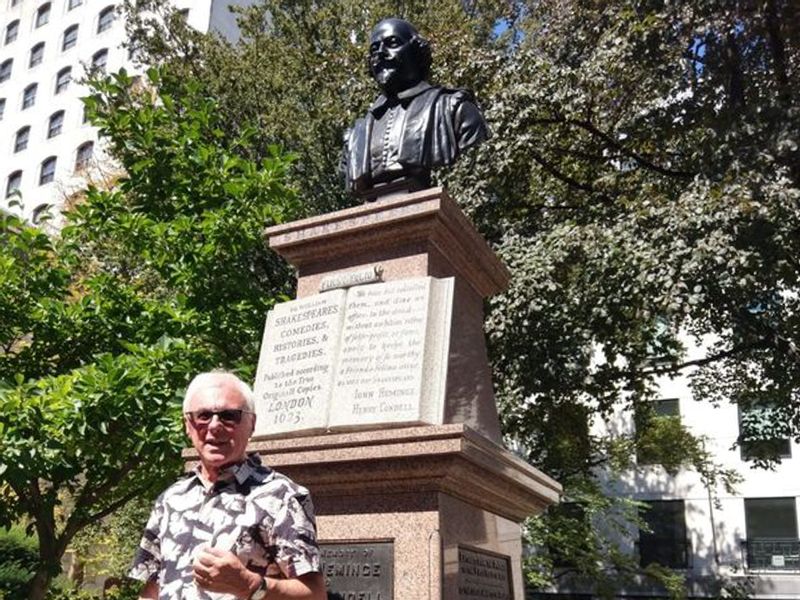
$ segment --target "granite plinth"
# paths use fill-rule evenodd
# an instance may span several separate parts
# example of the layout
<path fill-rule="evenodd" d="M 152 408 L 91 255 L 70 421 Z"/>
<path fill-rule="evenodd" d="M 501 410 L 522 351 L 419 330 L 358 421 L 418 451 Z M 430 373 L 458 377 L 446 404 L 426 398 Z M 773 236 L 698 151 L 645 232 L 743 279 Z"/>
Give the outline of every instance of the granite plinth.
<path fill-rule="evenodd" d="M 481 298 L 500 292 L 507 286 L 510 275 L 508 271 L 457 205 L 442 188 L 432 188 L 422 191 L 268 228 L 265 232 L 271 248 L 289 261 L 298 271 L 297 298 L 318 293 L 322 276 L 381 263 L 385 281 L 422 276 L 446 277 L 455 276 L 467 282 Z"/>
<path fill-rule="evenodd" d="M 513 598 L 524 599 L 521 569 L 521 521 L 557 501 L 561 490 L 559 484 L 498 445 L 461 424 L 453 424 L 291 438 L 251 440 L 250 450 L 259 452 L 267 464 L 310 489 L 316 506 L 319 540 L 336 544 L 392 542 L 394 560 L 393 586 L 395 599 L 419 598 L 458 600 L 460 575 L 459 549 L 498 554 L 510 561 Z M 197 460 L 194 451 L 186 451 L 187 461 Z"/>

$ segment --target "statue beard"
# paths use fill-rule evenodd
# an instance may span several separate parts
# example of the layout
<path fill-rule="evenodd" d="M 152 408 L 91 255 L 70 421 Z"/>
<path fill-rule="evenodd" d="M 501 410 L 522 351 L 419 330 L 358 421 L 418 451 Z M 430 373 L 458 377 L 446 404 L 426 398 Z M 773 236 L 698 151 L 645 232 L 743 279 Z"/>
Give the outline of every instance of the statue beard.
<path fill-rule="evenodd" d="M 398 74 L 398 67 L 392 63 L 387 63 L 383 62 L 374 69 L 374 75 L 375 79 L 380 86 L 384 87 L 392 81 Z"/>
<path fill-rule="evenodd" d="M 373 67 L 373 76 L 378 84 L 386 94 L 392 95 L 416 85 L 421 79 L 413 68 L 410 69 L 400 61 L 394 60 L 381 60 Z"/>

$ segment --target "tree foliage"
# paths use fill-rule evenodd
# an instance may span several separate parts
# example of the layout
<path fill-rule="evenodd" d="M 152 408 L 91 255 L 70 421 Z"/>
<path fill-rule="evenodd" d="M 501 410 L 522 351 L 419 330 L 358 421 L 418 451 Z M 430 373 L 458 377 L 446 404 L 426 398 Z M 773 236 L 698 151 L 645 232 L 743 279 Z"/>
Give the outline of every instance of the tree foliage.
<path fill-rule="evenodd" d="M 798 274 L 800 219 L 799 158 L 800 20 L 792 0 L 679 2 L 501 1 L 325 2 L 269 0 L 241 12 L 243 40 L 234 46 L 217 37 L 191 32 L 157 0 L 128 0 L 131 49 L 147 63 L 161 64 L 171 75 L 163 120 L 125 86 L 109 88 L 95 100 L 128 175 L 116 195 L 92 192 L 80 217 L 102 236 L 78 236 L 89 266 L 105 275 L 111 298 L 127 298 L 128 282 L 159 311 L 157 319 L 133 323 L 126 335 L 165 332 L 207 352 L 211 362 L 253 365 L 262 312 L 286 278 L 279 263 L 256 248 L 257 228 L 221 227 L 235 206 L 225 203 L 228 182 L 241 174 L 242 164 L 271 158 L 269 147 L 279 143 L 299 156 L 288 172 L 307 214 L 349 205 L 336 172 L 342 130 L 367 107 L 375 91 L 363 65 L 369 29 L 378 19 L 395 14 L 410 18 L 434 44 L 434 81 L 474 89 L 493 132 L 492 138 L 448 172 L 437 174 L 513 271 L 509 291 L 488 301 L 487 329 L 497 393 L 508 440 L 533 463 L 559 479 L 582 515 L 554 510 L 530 525 L 531 540 L 543 548 L 528 564 L 530 581 L 542 586 L 551 581 L 556 557 L 607 596 L 627 579 L 643 574 L 661 582 L 674 597 L 684 593 L 679 575 L 653 566 L 643 569 L 614 541 L 639 526 L 637 504 L 604 494 L 604 478 L 634 468 L 636 451 L 654 454 L 672 472 L 687 463 L 699 470 L 711 493 L 735 479 L 713 463 L 702 442 L 675 421 L 642 418 L 636 435 L 600 432 L 595 425 L 625 409 L 645 415 L 660 377 L 690 374 L 697 398 L 756 406 L 767 404 L 782 416 L 764 432 L 759 419 L 745 420 L 745 437 L 800 436 Z M 228 310 L 213 310 L 237 295 L 218 242 L 229 237 L 250 261 L 245 270 L 270 292 Z M 83 330 L 98 345 L 116 343 L 99 320 Z M 185 130 L 179 117 L 197 104 L 205 117 Z M 46 290 L 70 285 L 44 274 L 29 284 Z M 294 205 L 261 215 L 264 220 L 301 211 Z M 68 337 L 60 342 L 67 358 L 78 342 Z M 194 219 L 195 201 L 211 219 Z M 256 191 L 243 183 L 238 192 L 250 199 Z M 687 353 L 693 344 L 705 353 L 698 358 Z"/>
<path fill-rule="evenodd" d="M 38 555 L 36 543 L 34 538 L 27 536 L 23 528 L 15 527 L 8 530 L 0 530 L 0 599 L 14 599 L 23 597 L 27 583 L 34 576 Z"/>
<path fill-rule="evenodd" d="M 769 404 L 782 415 L 767 431 L 745 429 L 745 436 L 800 435 L 798 276 L 800 220 L 798 177 L 800 30 L 796 4 L 788 0 L 684 2 L 634 1 L 606 2 L 379 2 L 369 6 L 347 0 L 323 3 L 269 0 L 242 14 L 244 39 L 235 47 L 215 37 L 188 33 L 166 16 L 150 19 L 142 9 L 157 9 L 157 2 L 130 0 L 132 46 L 145 61 L 168 63 L 220 99 L 234 132 L 240 120 L 257 119 L 262 129 L 253 150 L 278 140 L 301 156 L 291 174 L 311 212 L 347 205 L 335 174 L 340 132 L 367 107 L 375 91 L 363 67 L 369 29 L 380 18 L 395 14 L 411 19 L 434 43 L 434 81 L 473 88 L 495 135 L 449 172 L 437 174 L 500 254 L 513 273 L 509 291 L 489 300 L 487 326 L 498 398 L 508 439 L 532 462 L 557 478 L 595 526 L 574 531 L 584 522 L 554 511 L 531 525 L 532 539 L 542 547 L 556 547 L 599 592 L 611 594 L 618 584 L 643 570 L 597 524 L 601 522 L 624 538 L 638 525 L 636 504 L 606 496 L 599 475 L 634 469 L 636 451 L 655 456 L 671 473 L 688 464 L 699 470 L 712 495 L 718 486 L 735 484 L 735 475 L 715 465 L 703 442 L 674 420 L 642 418 L 636 435 L 599 433 L 595 425 L 627 408 L 641 417 L 657 394 L 659 377 L 691 375 L 695 396 L 719 403 Z M 528 566 L 531 580 L 543 586 L 553 574 L 553 553 L 538 553 Z M 683 594 L 680 576 L 654 566 L 643 571 L 675 595 Z M 698 359 L 687 351 L 695 346 L 705 352 Z M 761 465 L 774 464 L 775 456 L 762 456 Z"/>
<path fill-rule="evenodd" d="M 37 533 L 39 558 L 29 597 L 42 598 L 75 534 L 137 497 L 154 494 L 181 469 L 182 437 L 179 397 L 189 378 L 199 370 L 221 365 L 251 374 L 257 354 L 259 333 L 268 308 L 288 291 L 288 271 L 263 247 L 262 228 L 297 213 L 295 194 L 282 183 L 289 160 L 273 148 L 257 162 L 239 149 L 248 145 L 253 130 L 242 126 L 235 136 L 225 136 L 216 103 L 196 88 L 150 70 L 144 84 L 123 73 L 95 82 L 86 109 L 110 144 L 110 151 L 123 170 L 105 189 L 90 187 L 67 215 L 61 234 L 51 237 L 8 214 L 0 217 L 0 443 L 0 526 L 21 520 Z"/>

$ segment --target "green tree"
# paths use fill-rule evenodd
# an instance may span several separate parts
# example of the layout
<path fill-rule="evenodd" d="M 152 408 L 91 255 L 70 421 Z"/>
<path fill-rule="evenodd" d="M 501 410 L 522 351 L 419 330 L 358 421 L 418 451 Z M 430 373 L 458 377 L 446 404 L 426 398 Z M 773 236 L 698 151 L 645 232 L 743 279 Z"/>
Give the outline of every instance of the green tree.
<path fill-rule="evenodd" d="M 565 483 L 567 493 L 596 515 L 598 503 L 580 497 L 601 465 L 612 472 L 632 468 L 633 450 L 662 449 L 661 462 L 670 470 L 685 462 L 698 468 L 711 492 L 735 480 L 709 462 L 701 440 L 694 440 L 673 423 L 660 421 L 642 435 L 590 437 L 580 425 L 610 416 L 621 406 L 639 414 L 658 393 L 656 377 L 690 374 L 696 397 L 719 403 L 767 400 L 782 408 L 781 418 L 765 436 L 800 434 L 798 264 L 800 237 L 797 76 L 800 41 L 795 3 L 787 2 L 614 2 L 543 2 L 532 4 L 514 26 L 514 49 L 498 70 L 486 108 L 496 136 L 480 149 L 473 163 L 460 165 L 446 177 L 451 188 L 493 240 L 514 274 L 509 292 L 490 300 L 488 332 L 507 432 L 528 448 L 529 458 Z M 637 565 L 619 561 L 610 547 L 601 563 L 583 560 L 578 574 L 610 594 L 615 579 Z M 545 553 L 532 562 L 531 574 L 549 579 L 553 563 Z M 537 540 L 549 546 L 560 531 L 535 528 Z M 675 596 L 687 593 L 680 584 L 653 570 Z M 706 348 L 703 357 L 687 359 L 687 344 Z M 586 559 L 586 549 L 573 544 L 573 556 Z M 603 537 L 588 547 L 602 548 Z"/>
<path fill-rule="evenodd" d="M 39 556 L 28 597 L 41 600 L 75 534 L 137 497 L 152 495 L 181 469 L 182 438 L 179 397 L 189 378 L 199 370 L 221 365 L 252 375 L 264 316 L 276 298 L 285 298 L 290 278 L 287 269 L 263 246 L 262 228 L 296 214 L 296 195 L 282 183 L 290 160 L 273 149 L 257 162 L 243 151 L 254 131 L 242 126 L 235 136 L 225 136 L 216 103 L 196 88 L 150 70 L 144 83 L 123 73 L 95 82 L 86 109 L 109 143 L 110 152 L 122 169 L 106 190 L 91 186 L 68 214 L 59 235 L 48 236 L 11 215 L 0 215 L 0 447 L 0 526 L 21 521 L 37 534 Z"/>
<path fill-rule="evenodd" d="M 270 144 L 279 143 L 300 155 L 289 173 L 309 213 L 348 205 L 335 172 L 342 129 L 366 108 L 374 92 L 364 68 L 367 31 L 377 19 L 396 13 L 413 20 L 434 44 L 434 81 L 474 88 L 495 135 L 440 178 L 505 260 L 513 274 L 510 290 L 488 302 L 487 330 L 505 431 L 520 453 L 564 483 L 567 499 L 582 506 L 581 515 L 555 510 L 530 525 L 531 540 L 543 549 L 529 564 L 529 579 L 542 586 L 552 579 L 554 554 L 608 596 L 625 578 L 642 571 L 607 531 L 625 536 L 637 525 L 638 506 L 605 495 L 597 470 L 613 475 L 633 468 L 635 452 L 670 447 L 658 459 L 672 471 L 685 462 L 699 469 L 711 493 L 733 478 L 712 463 L 701 442 L 673 421 L 653 421 L 635 436 L 601 434 L 592 426 L 625 407 L 640 416 L 657 393 L 656 377 L 692 373 L 696 395 L 717 402 L 768 403 L 783 416 L 765 436 L 800 435 L 798 277 L 800 217 L 798 179 L 800 20 L 792 0 L 682 2 L 550 0 L 531 2 L 380 2 L 367 6 L 352 0 L 293 2 L 270 0 L 242 13 L 244 38 L 238 46 L 189 31 L 155 1 L 129 1 L 131 46 L 145 62 L 161 64 L 218 102 L 222 144 L 228 145 L 256 122 L 259 129 L 240 146 L 244 156 L 266 158 Z M 656 567 L 644 570 L 677 597 L 685 592 L 678 576 Z M 702 342 L 704 357 L 687 359 L 687 342 Z"/>

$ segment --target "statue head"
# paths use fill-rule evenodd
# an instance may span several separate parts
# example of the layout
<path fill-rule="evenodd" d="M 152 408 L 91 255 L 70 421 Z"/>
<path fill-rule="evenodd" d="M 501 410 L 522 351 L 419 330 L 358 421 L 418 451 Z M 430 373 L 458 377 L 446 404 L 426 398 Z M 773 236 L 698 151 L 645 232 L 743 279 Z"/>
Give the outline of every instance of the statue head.
<path fill-rule="evenodd" d="M 431 52 L 429 42 L 420 36 L 417 30 L 407 21 L 397 18 L 391 18 L 380 21 L 374 28 L 370 36 L 369 57 L 370 72 L 385 94 L 394 95 L 417 84 L 428 76 L 431 64 Z"/>

